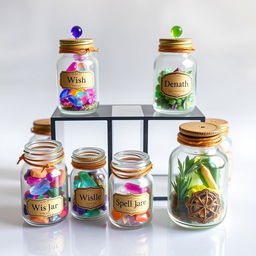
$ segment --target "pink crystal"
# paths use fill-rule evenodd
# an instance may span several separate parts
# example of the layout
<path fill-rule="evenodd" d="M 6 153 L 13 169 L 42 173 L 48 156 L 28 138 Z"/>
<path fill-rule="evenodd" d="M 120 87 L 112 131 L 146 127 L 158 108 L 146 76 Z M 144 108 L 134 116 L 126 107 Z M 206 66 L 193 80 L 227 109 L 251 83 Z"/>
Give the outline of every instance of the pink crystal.
<path fill-rule="evenodd" d="M 149 189 L 146 187 L 140 187 L 139 185 L 131 183 L 126 183 L 124 186 L 126 190 L 130 192 L 131 193 L 135 194 L 139 194 L 147 192 L 149 192 Z"/>
<path fill-rule="evenodd" d="M 76 70 L 77 68 L 77 63 L 76 62 L 72 62 L 69 67 L 68 67 L 66 71 L 71 72 Z"/>

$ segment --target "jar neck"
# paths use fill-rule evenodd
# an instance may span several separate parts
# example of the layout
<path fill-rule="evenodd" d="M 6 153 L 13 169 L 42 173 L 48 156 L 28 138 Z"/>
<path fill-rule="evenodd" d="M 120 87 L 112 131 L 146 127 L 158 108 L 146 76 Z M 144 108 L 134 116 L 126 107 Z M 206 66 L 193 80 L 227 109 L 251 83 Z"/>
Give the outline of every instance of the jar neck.
<path fill-rule="evenodd" d="M 51 140 L 36 140 L 38 141 L 31 142 L 26 144 L 24 150 L 23 158 L 26 163 L 36 166 L 42 166 L 47 165 L 49 166 L 57 164 L 63 160 L 64 154 L 63 148 L 61 143 L 57 141 Z"/>
<path fill-rule="evenodd" d="M 116 177 L 123 179 L 129 179 L 142 177 L 150 172 L 152 168 L 152 165 L 148 154 L 140 151 L 132 150 L 128 150 L 126 151 L 122 151 L 115 154 L 112 161 L 111 166 L 113 173 Z"/>
<path fill-rule="evenodd" d="M 192 53 L 188 53 L 176 52 L 159 52 L 160 55 L 165 56 L 181 56 L 185 58 L 190 57 L 188 56 L 192 55 Z"/>
<path fill-rule="evenodd" d="M 212 155 L 216 154 L 216 153 L 218 149 L 218 147 L 217 146 L 207 147 L 193 147 L 181 144 L 180 145 L 180 150 L 186 152 L 190 154 L 198 155 L 202 155 L 206 154 L 208 155 Z"/>

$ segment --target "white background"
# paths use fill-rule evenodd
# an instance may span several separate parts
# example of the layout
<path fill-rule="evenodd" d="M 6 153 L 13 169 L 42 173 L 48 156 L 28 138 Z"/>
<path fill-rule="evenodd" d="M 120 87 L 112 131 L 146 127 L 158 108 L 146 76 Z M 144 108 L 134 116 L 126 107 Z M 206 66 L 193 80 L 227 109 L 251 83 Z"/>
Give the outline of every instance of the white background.
<path fill-rule="evenodd" d="M 16 0 L 0 1 L 0 97 L 1 101 L 0 166 L 1 170 L 0 203 L 0 236 L 1 253 L 7 252 L 11 255 L 36 255 L 36 242 L 41 231 L 46 241 L 51 242 L 57 226 L 47 229 L 32 229 L 23 225 L 20 216 L 19 193 L 19 169 L 15 163 L 30 135 L 29 130 L 34 119 L 51 116 L 56 104 L 55 64 L 58 57 L 58 39 L 70 37 L 69 30 L 75 24 L 83 27 L 86 36 L 94 38 L 96 47 L 101 49 L 97 55 L 100 63 L 100 103 L 105 104 L 123 103 L 132 104 L 152 104 L 152 65 L 157 53 L 159 38 L 168 37 L 170 27 L 177 24 L 183 27 L 185 37 L 192 37 L 198 62 L 198 81 L 197 104 L 208 117 L 218 117 L 226 119 L 230 122 L 232 139 L 234 143 L 234 177 L 230 192 L 230 207 L 226 222 L 216 231 L 209 231 L 201 233 L 181 230 L 170 224 L 166 215 L 164 203 L 157 203 L 156 208 L 157 213 L 153 222 L 153 226 L 143 231 L 128 232 L 102 228 L 107 235 L 100 236 L 101 243 L 106 244 L 106 250 L 95 254 L 91 249 L 91 255 L 115 255 L 114 246 L 130 246 L 125 239 L 121 239 L 119 235 L 129 236 L 135 247 L 133 255 L 155 255 L 151 246 L 152 242 L 161 244 L 162 255 L 186 255 L 185 243 L 190 255 L 199 255 L 189 248 L 206 246 L 205 255 L 254 255 L 256 250 L 254 241 L 255 219 L 255 147 L 256 103 L 255 74 L 256 66 L 255 1 L 243 0 L 238 1 L 224 0 L 207 1 L 135 0 L 126 1 L 116 0 L 95 1 L 34 0 L 26 1 Z M 95 240 L 102 231 L 100 227 L 86 226 L 84 231 L 76 222 L 70 220 L 64 226 L 80 228 L 79 232 L 94 232 Z M 216 243 L 211 243 L 212 235 L 214 241 L 225 241 L 225 254 L 216 253 Z M 72 230 L 65 241 L 69 245 L 75 238 L 76 231 Z M 73 249 L 66 255 L 80 255 L 85 249 Z M 17 242 L 17 246 L 12 246 L 11 241 Z M 95 242 L 91 236 L 89 242 Z M 204 240 L 204 245 L 200 244 L 200 240 Z M 143 245 L 137 242 L 142 241 Z"/>

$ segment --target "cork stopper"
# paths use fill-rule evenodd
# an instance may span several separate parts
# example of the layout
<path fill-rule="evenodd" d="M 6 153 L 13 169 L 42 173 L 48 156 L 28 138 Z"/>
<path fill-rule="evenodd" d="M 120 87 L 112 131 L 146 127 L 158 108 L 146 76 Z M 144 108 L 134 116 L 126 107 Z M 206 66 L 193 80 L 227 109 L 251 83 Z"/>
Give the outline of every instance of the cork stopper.
<path fill-rule="evenodd" d="M 32 132 L 36 134 L 43 135 L 49 135 L 50 137 L 51 133 L 51 124 L 50 119 L 38 119 L 40 120 L 35 120 L 33 123 L 33 127 L 31 129 Z"/>
<path fill-rule="evenodd" d="M 216 125 L 203 122 L 187 122 L 189 123 L 184 123 L 179 126 L 178 142 L 185 145 L 196 147 L 207 147 L 219 145 L 221 142 L 221 132 L 220 128 Z"/>
<path fill-rule="evenodd" d="M 228 121 L 222 119 L 212 118 L 207 118 L 205 122 L 208 123 L 213 124 L 219 126 L 219 127 L 221 131 L 222 136 L 225 135 L 227 135 L 229 131 L 229 125 Z"/>

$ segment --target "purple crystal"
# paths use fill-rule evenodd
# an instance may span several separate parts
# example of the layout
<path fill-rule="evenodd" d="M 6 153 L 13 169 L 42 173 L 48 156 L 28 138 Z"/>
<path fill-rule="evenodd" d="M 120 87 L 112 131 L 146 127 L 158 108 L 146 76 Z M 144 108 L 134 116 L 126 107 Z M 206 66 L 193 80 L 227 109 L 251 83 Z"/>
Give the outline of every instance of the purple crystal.
<path fill-rule="evenodd" d="M 82 35 L 83 31 L 81 27 L 79 26 L 74 26 L 73 28 L 72 26 L 71 32 L 72 36 L 76 39 L 77 39 Z"/>
<path fill-rule="evenodd" d="M 87 210 L 85 209 L 83 209 L 74 204 L 73 206 L 73 210 L 79 214 L 80 215 L 81 215 L 87 212 Z"/>
<path fill-rule="evenodd" d="M 27 180 L 27 179 L 30 175 L 31 171 L 31 169 L 28 169 L 24 176 L 24 179 Z"/>

